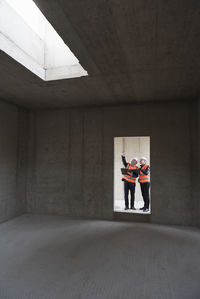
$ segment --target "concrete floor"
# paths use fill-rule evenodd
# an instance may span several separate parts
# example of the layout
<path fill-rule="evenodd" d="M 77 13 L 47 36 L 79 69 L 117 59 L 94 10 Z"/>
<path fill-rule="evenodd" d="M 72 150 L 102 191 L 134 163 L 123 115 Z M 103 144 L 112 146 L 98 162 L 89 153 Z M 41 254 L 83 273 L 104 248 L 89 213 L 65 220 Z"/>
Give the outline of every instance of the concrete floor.
<path fill-rule="evenodd" d="M 136 209 L 137 210 L 130 210 L 132 209 L 126 210 L 124 210 L 125 206 L 124 199 L 120 199 L 122 200 L 114 200 L 114 210 L 115 212 L 126 213 L 130 213 L 143 214 L 151 214 L 151 207 L 149 207 L 149 212 L 145 212 L 145 213 L 144 212 L 139 209 L 144 206 L 144 202 L 142 201 L 135 201 L 135 205 L 134 205 Z M 129 202 L 130 204 L 130 199 Z"/>
<path fill-rule="evenodd" d="M 173 227 L 145 224 L 117 222 L 84 220 L 68 220 L 64 217 L 33 215 L 27 214 L 0 225 L 0 298 L 13 299 L 38 299 L 42 298 L 71 299 L 101 298 L 116 299 L 172 299 L 200 299 L 200 261 L 199 257 L 200 247 L 200 234 L 198 229 L 179 227 Z"/>

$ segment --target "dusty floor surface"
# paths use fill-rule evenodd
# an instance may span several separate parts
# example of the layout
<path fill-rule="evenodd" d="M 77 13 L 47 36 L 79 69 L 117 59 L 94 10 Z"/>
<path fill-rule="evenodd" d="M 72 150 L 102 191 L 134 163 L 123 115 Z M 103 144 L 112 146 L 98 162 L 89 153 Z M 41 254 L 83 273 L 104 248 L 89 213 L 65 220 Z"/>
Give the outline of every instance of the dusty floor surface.
<path fill-rule="evenodd" d="M 86 220 L 70 220 L 63 217 L 35 215 L 27 214 L 0 225 L 0 298 L 13 299 L 38 299 L 42 298 L 71 299 L 104 299 L 136 299 L 200 299 L 200 231 L 194 228 L 172 227 L 146 224 Z"/>

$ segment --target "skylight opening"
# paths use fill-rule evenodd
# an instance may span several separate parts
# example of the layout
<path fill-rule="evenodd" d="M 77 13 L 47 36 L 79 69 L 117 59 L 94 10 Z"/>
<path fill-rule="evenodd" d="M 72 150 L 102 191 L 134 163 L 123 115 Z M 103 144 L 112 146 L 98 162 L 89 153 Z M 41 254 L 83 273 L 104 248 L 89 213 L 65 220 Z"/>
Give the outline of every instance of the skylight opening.
<path fill-rule="evenodd" d="M 45 20 L 47 21 L 46 19 L 34 2 L 30 0 L 6 0 L 7 3 L 17 12 L 32 29 L 35 33 L 36 33 L 43 39 L 44 39 L 45 31 Z"/>
<path fill-rule="evenodd" d="M 0 49 L 9 55 L 45 81 L 52 80 L 71 78 L 86 76 L 87 72 L 83 69 L 78 60 L 65 43 L 32 0 L 0 0 Z"/>

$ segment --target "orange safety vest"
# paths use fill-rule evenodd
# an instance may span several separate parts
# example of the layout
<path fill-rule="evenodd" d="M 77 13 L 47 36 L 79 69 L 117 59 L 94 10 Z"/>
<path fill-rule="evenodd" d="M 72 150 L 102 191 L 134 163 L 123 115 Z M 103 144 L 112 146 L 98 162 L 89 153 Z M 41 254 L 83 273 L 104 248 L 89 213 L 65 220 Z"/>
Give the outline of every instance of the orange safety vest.
<path fill-rule="evenodd" d="M 139 182 L 142 183 L 150 182 L 150 174 L 146 175 L 140 170 L 139 175 Z M 145 165 L 141 168 L 144 169 L 144 170 L 149 167 L 149 165 Z"/>
<path fill-rule="evenodd" d="M 123 179 L 129 182 L 134 183 L 136 182 L 136 177 L 133 177 L 129 175 L 125 175 L 124 177 L 123 175 Z M 128 169 L 133 170 L 134 169 L 135 170 L 139 168 L 137 166 L 133 166 L 133 167 L 128 163 L 126 167 Z"/>

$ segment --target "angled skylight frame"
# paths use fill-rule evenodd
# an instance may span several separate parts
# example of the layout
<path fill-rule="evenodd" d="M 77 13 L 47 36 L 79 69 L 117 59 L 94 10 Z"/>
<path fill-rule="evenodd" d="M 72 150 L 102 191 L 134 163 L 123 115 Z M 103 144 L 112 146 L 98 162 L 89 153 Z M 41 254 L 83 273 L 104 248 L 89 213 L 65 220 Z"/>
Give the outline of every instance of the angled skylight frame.
<path fill-rule="evenodd" d="M 0 0 L 0 49 L 6 53 L 35 74 L 42 79 L 46 81 L 63 79 L 80 77 L 89 75 L 83 68 L 78 60 L 69 48 L 55 30 L 32 0 Z"/>

